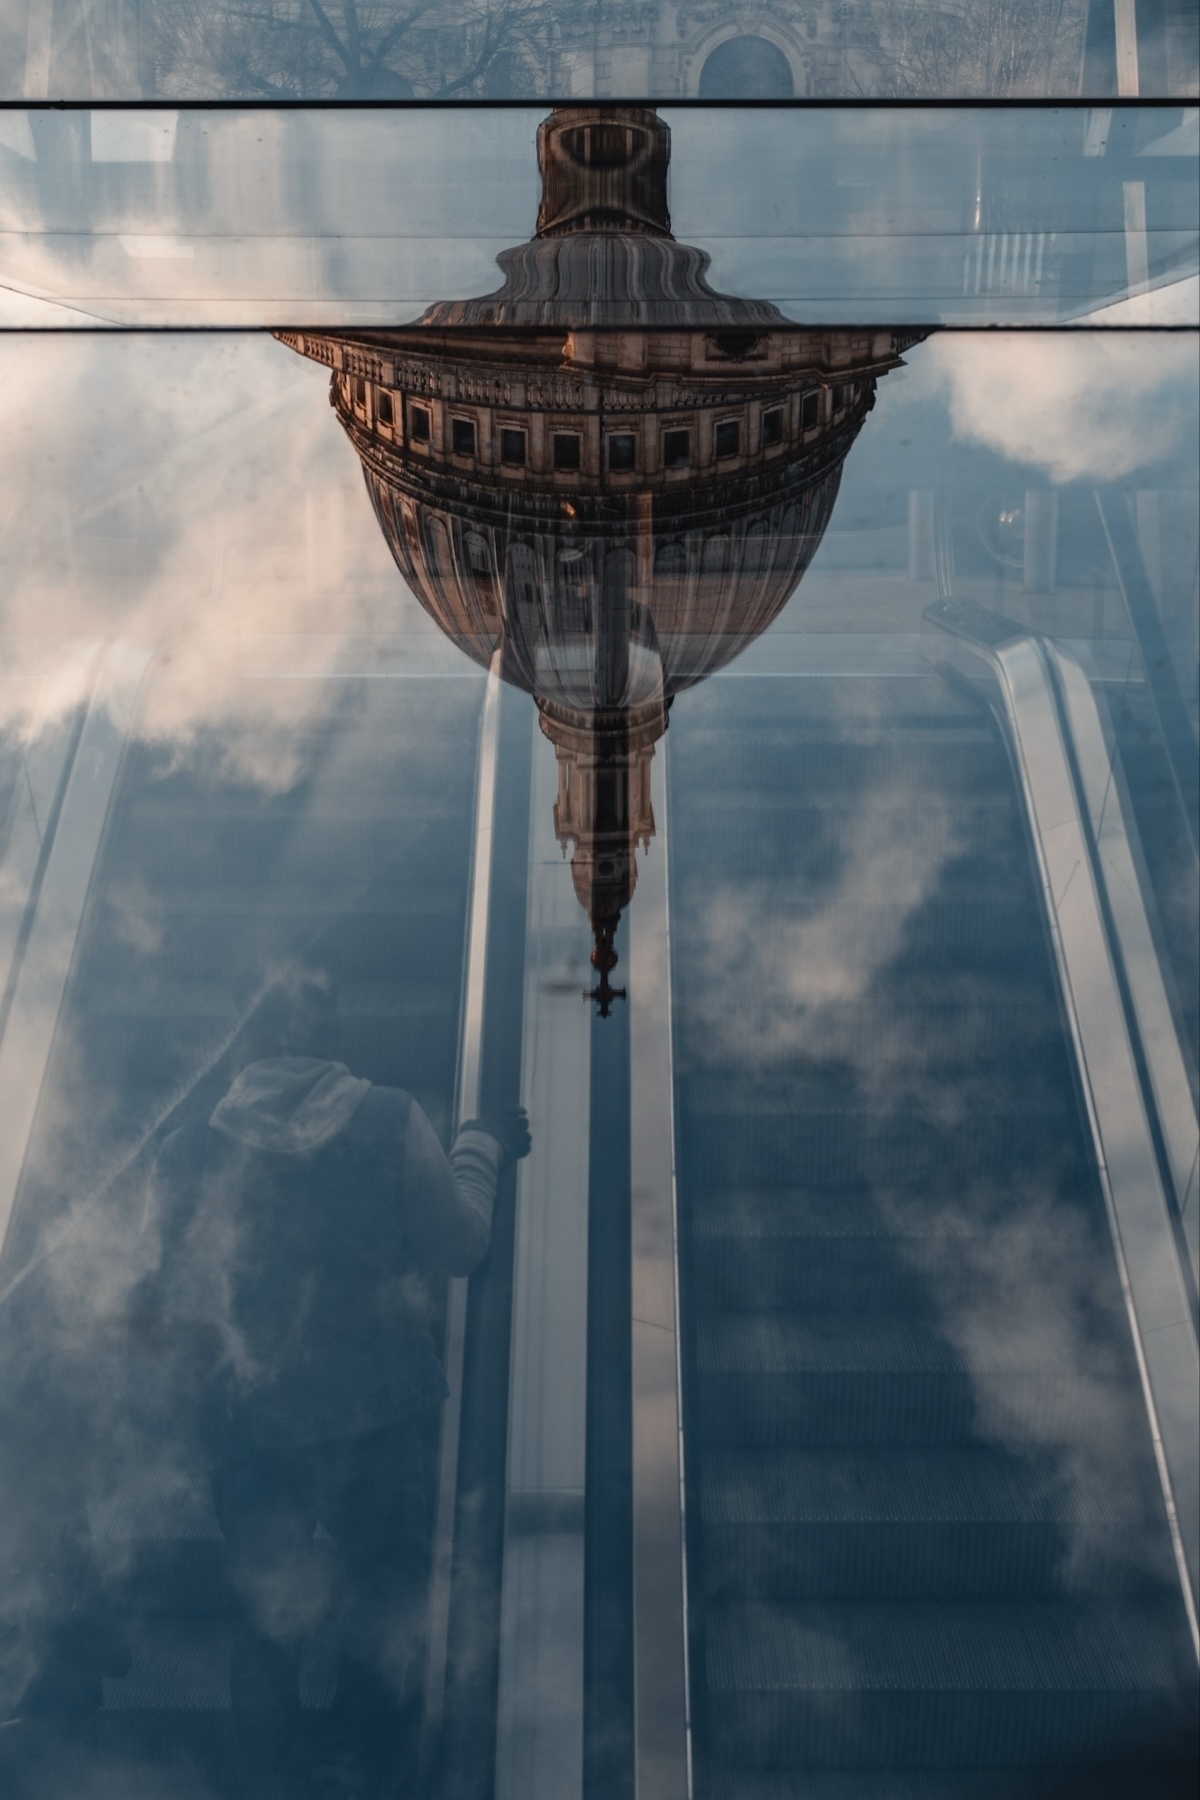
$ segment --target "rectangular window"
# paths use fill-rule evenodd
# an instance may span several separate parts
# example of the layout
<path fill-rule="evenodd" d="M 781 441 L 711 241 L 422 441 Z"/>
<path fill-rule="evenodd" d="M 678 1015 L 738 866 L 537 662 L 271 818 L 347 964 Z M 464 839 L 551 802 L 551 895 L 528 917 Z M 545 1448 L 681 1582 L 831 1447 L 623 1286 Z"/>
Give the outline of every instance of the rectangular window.
<path fill-rule="evenodd" d="M 801 415 L 801 423 L 802 429 L 807 430 L 814 427 L 819 423 L 820 411 L 820 390 L 813 390 L 805 395 L 802 402 Z"/>
<path fill-rule="evenodd" d="M 715 436 L 715 451 L 718 459 L 731 457 L 738 454 L 740 447 L 740 425 L 738 420 L 727 420 L 717 424 Z"/>
<path fill-rule="evenodd" d="M 452 450 L 454 455 L 467 457 L 474 456 L 476 447 L 476 430 L 473 421 L 455 418 L 452 422 Z"/>
<path fill-rule="evenodd" d="M 428 409 L 411 403 L 408 410 L 409 422 L 409 437 L 416 442 L 429 442 L 431 434 L 430 425 L 430 415 Z"/>
<path fill-rule="evenodd" d="M 554 469 L 562 471 L 578 470 L 581 465 L 581 440 L 579 435 L 571 433 L 555 433 L 553 440 L 553 455 Z"/>
<path fill-rule="evenodd" d="M 376 411 L 378 423 L 388 426 L 393 425 L 393 402 L 391 394 L 382 390 L 377 396 Z"/>
<path fill-rule="evenodd" d="M 360 377 L 354 379 L 353 388 L 354 403 L 360 407 L 364 407 L 366 403 L 366 384 L 364 379 Z"/>
<path fill-rule="evenodd" d="M 615 472 L 632 472 L 636 466 L 636 438 L 631 434 L 611 435 L 607 441 L 607 457 L 609 470 Z"/>
<path fill-rule="evenodd" d="M 500 433 L 500 454 L 502 463 L 511 466 L 524 466 L 526 461 L 526 435 L 523 430 L 512 428 L 503 428 Z"/>
<path fill-rule="evenodd" d="M 663 454 L 664 466 L 668 469 L 687 468 L 690 463 L 690 432 L 686 429 L 673 429 L 665 432 L 663 440 Z"/>
<path fill-rule="evenodd" d="M 762 415 L 762 444 L 765 449 L 780 444 L 783 440 L 783 408 L 773 408 Z"/>

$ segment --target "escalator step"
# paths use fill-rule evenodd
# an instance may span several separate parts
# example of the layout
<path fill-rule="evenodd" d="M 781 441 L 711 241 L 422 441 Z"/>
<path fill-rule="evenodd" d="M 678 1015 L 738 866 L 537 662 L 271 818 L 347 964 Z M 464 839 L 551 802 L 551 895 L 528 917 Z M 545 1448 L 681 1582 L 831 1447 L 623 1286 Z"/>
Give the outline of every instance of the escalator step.
<path fill-rule="evenodd" d="M 817 1600 L 1051 1597 L 1067 1592 L 1073 1595 L 1155 1595 L 1169 1592 L 1170 1569 L 1151 1572 L 1130 1558 L 1129 1532 L 1114 1527 L 1083 1530 L 1051 1524 L 945 1523 L 920 1524 L 825 1524 L 801 1527 L 772 1525 L 709 1528 L 705 1533 L 704 1582 L 709 1599 Z"/>
<path fill-rule="evenodd" d="M 837 1080 L 866 1094 L 865 1073 L 878 1066 L 891 1075 L 902 1072 L 906 1050 L 919 1045 L 921 1073 L 960 1082 L 969 1068 L 973 1081 L 986 1074 L 998 1099 L 1014 1081 L 1026 1087 L 1035 1074 L 1030 1062 L 1067 1076 L 1057 1016 L 1040 970 L 998 967 L 983 975 L 930 951 L 892 964 L 885 977 L 876 977 L 867 961 L 845 975 L 875 988 L 871 1001 L 822 1001 L 810 1028 L 798 1013 L 789 1039 L 778 1042 L 779 1057 L 793 1048 L 794 1064 L 762 1073 L 763 1097 L 757 1098 L 744 1066 L 722 1066 L 720 1038 L 700 1020 L 680 1039 L 676 1068 L 689 1109 L 696 1107 L 696 1096 L 715 1083 L 722 1096 L 721 1112 L 738 1111 L 743 1094 L 754 1112 L 764 1106 L 766 1093 L 791 1098 L 792 1109 L 804 1104 L 811 1088 Z M 880 1008 L 885 1008 L 891 1057 L 880 1057 Z"/>
<path fill-rule="evenodd" d="M 1089 1769 L 1085 1773 L 1009 1770 L 887 1770 L 809 1771 L 798 1777 L 793 1773 L 711 1769 L 697 1781 L 696 1800 L 1142 1800 L 1194 1800 L 1195 1768 L 1148 1767 L 1143 1763 L 1134 1768 L 1111 1767 Z"/>
<path fill-rule="evenodd" d="M 984 1400 L 1003 1420 L 1007 1438 L 1015 1444 L 1033 1444 L 1050 1437 L 1068 1443 L 1078 1417 L 1079 1383 L 1075 1372 L 989 1376 L 986 1386 L 965 1371 L 937 1376 L 841 1372 L 808 1375 L 710 1376 L 695 1399 L 697 1426 L 707 1448 L 716 1445 L 951 1445 L 968 1443 L 977 1439 Z"/>
<path fill-rule="evenodd" d="M 1075 1137 L 1061 1128 L 1061 1115 L 1025 1118 L 996 1114 L 977 1119 L 951 1139 L 933 1120 L 884 1111 L 777 1116 L 766 1130 L 761 1120 L 723 1113 L 693 1118 L 683 1143 L 686 1172 L 697 1171 L 696 1185 L 719 1187 L 794 1186 L 798 1176 L 814 1186 L 865 1184 L 893 1187 L 904 1185 L 952 1191 L 966 1183 L 992 1182 L 1001 1168 L 1007 1184 L 1036 1180 L 1044 1192 L 1051 1183 L 1060 1190 L 1067 1181 L 1084 1192 L 1087 1168 Z"/>
<path fill-rule="evenodd" d="M 758 1120 L 827 1119 L 888 1118 L 896 1107 L 873 1107 L 873 1091 L 857 1076 L 854 1044 L 848 1041 L 842 1046 L 845 1063 L 803 1063 L 783 1076 L 735 1074 L 720 1070 L 692 1074 L 681 1085 L 688 1120 L 718 1117 Z M 1051 1121 L 1059 1127 L 1069 1098 L 1064 1069 L 1056 1060 L 1049 1065 L 1031 1044 L 1010 1041 L 1004 1058 L 974 1058 L 969 1077 L 963 1074 L 959 1058 L 955 1059 L 954 1095 L 963 1115 L 986 1124 L 1003 1117 L 1026 1131 L 1034 1121 Z M 933 1025 L 927 1020 L 909 1040 L 925 1045 L 920 1066 L 922 1080 L 936 1081 L 944 1072 Z M 837 1033 L 837 1020 L 827 1021 L 822 1011 L 822 1030 Z M 1021 1058 L 1014 1068 L 1010 1059 L 1019 1052 Z"/>
<path fill-rule="evenodd" d="M 105 1710 L 121 1713 L 187 1713 L 228 1711 L 230 1707 L 230 1665 L 232 1636 L 229 1622 L 220 1619 L 186 1618 L 164 1613 L 144 1615 L 130 1622 L 127 1632 L 133 1661 L 129 1674 L 122 1678 L 104 1678 Z M 327 1709 L 332 1703 L 336 1684 L 337 1632 L 333 1626 L 322 1629 L 305 1647 L 300 1674 L 300 1699 L 306 1709 Z"/>
<path fill-rule="evenodd" d="M 1163 1631 L 1162 1614 L 1096 1603 L 907 1601 L 775 1606 L 752 1604 L 713 1608 L 709 1616 L 705 1663 L 717 1762 L 767 1768 L 785 1763 L 810 1767 L 899 1767 L 1012 1766 L 1114 1757 L 1181 1760 L 1187 1753 L 1194 1706 L 1184 1657 Z"/>
<path fill-rule="evenodd" d="M 994 1286 L 995 1245 L 1021 1228 L 1022 1214 L 1014 1204 L 995 1220 L 990 1237 L 981 1221 L 978 1232 L 933 1231 L 896 1237 L 881 1230 L 874 1235 L 760 1237 L 710 1236 L 698 1240 L 691 1259 L 691 1295 L 698 1312 L 713 1309 L 745 1312 L 780 1309 L 878 1309 L 922 1302 L 933 1290 L 944 1303 L 952 1300 L 959 1307 L 986 1301 Z M 1047 1245 L 1047 1255 L 1075 1252 L 1081 1258 L 1099 1255 L 1092 1232 L 1077 1231 L 1073 1239 L 1062 1232 Z"/>
<path fill-rule="evenodd" d="M 970 1356 L 946 1334 L 947 1319 L 929 1307 L 902 1314 L 720 1312 L 701 1317 L 696 1324 L 695 1416 L 705 1445 L 742 1445 L 967 1444 L 1000 1428 L 1011 1444 L 1076 1440 L 1082 1396 L 1106 1373 L 1100 1364 L 1081 1371 L 1078 1345 L 1051 1320 L 1031 1321 L 1027 1313 L 969 1312 L 961 1319 Z M 1134 1387 L 1118 1380 L 1106 1392 L 1109 1428 L 1116 1442 L 1140 1443 L 1144 1430 Z M 1121 1370 L 1118 1357 L 1108 1373 Z"/>
<path fill-rule="evenodd" d="M 1035 1458 L 1023 1458 L 983 1446 L 963 1448 L 896 1451 L 887 1456 L 850 1449 L 782 1450 L 714 1454 L 700 1484 L 701 1510 L 706 1523 L 735 1526 L 767 1523 L 816 1525 L 833 1521 L 890 1524 L 984 1523 L 1046 1525 L 1066 1520 L 1083 1525 L 1129 1527 L 1145 1516 L 1146 1495 L 1123 1467 L 1102 1483 L 1094 1479 L 1085 1484 L 1056 1482 L 1054 1464 Z"/>
<path fill-rule="evenodd" d="M 712 1313 L 699 1320 L 696 1363 L 700 1374 L 866 1374 L 932 1376 L 955 1375 L 967 1367 L 963 1352 L 937 1326 L 936 1314 L 926 1310 L 850 1316 L 839 1312 Z M 979 1375 L 1050 1375 L 1073 1368 L 1070 1340 L 1052 1319 L 1032 1321 L 1022 1312 L 1018 1329 L 999 1309 L 972 1322 L 970 1368 Z"/>
<path fill-rule="evenodd" d="M 129 1674 L 119 1679 L 105 1678 L 105 1705 L 108 1710 L 123 1712 L 167 1711 L 176 1712 L 219 1711 L 229 1709 L 230 1627 L 225 1621 L 186 1619 L 166 1614 L 139 1618 L 131 1622 L 128 1633 L 133 1662 Z"/>
<path fill-rule="evenodd" d="M 979 1237 L 993 1241 L 998 1221 L 991 1208 L 1009 1197 L 1003 1187 L 987 1193 L 974 1212 L 945 1205 L 943 1195 L 884 1186 L 826 1188 L 814 1185 L 804 1187 L 710 1188 L 694 1194 L 688 1216 L 692 1231 L 700 1242 L 744 1241 L 777 1244 L 784 1241 L 868 1243 L 882 1237 L 894 1243 L 941 1241 L 968 1243 Z M 1078 1217 L 1063 1218 L 1059 1210 L 1061 1195 L 1053 1194 L 1054 1207 L 1047 1207 L 1045 1186 L 1040 1184 L 1037 1195 L 1039 1240 L 1050 1244 L 1077 1240 Z"/>
<path fill-rule="evenodd" d="M 1072 1483 L 1047 1459 L 1024 1459 L 979 1447 L 953 1450 L 856 1450 L 762 1451 L 715 1455 L 700 1485 L 704 1581 L 709 1597 L 781 1599 L 1022 1596 L 1169 1592 L 1174 1570 L 1158 1558 L 1152 1498 L 1129 1479 Z"/>

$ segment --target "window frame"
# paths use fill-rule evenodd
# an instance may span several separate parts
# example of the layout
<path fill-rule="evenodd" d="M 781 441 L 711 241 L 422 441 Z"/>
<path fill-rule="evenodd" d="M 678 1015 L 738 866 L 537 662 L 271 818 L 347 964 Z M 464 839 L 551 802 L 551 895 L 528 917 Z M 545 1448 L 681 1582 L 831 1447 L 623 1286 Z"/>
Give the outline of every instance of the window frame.
<path fill-rule="evenodd" d="M 554 472 L 560 474 L 577 474 L 581 472 L 583 464 L 583 439 L 580 431 L 569 430 L 553 430 L 551 434 L 551 461 Z M 575 461 L 560 461 L 560 445 L 571 443 L 575 446 L 574 455 Z"/>
<path fill-rule="evenodd" d="M 479 435 L 476 421 L 471 418 L 452 414 L 450 420 L 450 449 L 452 456 L 465 460 L 474 460 L 478 454 Z M 460 448 L 457 441 L 460 431 L 470 434 L 470 449 Z"/>
<path fill-rule="evenodd" d="M 501 467 L 511 469 L 515 468 L 526 469 L 529 465 L 529 433 L 524 426 L 507 425 L 501 424 L 498 429 L 499 449 L 499 463 Z M 505 455 L 505 439 L 520 438 L 520 458 L 513 458 Z"/>
<path fill-rule="evenodd" d="M 742 454 L 741 431 L 741 417 L 733 417 L 719 420 L 714 423 L 713 444 L 714 461 L 728 461 Z M 734 438 L 733 447 L 721 450 L 721 435 L 732 430 Z"/>
<path fill-rule="evenodd" d="M 692 468 L 692 435 L 690 425 L 663 425 L 661 442 L 662 463 L 665 471 L 674 472 Z M 684 439 L 685 450 L 683 457 L 672 459 L 669 442 L 673 439 Z"/>

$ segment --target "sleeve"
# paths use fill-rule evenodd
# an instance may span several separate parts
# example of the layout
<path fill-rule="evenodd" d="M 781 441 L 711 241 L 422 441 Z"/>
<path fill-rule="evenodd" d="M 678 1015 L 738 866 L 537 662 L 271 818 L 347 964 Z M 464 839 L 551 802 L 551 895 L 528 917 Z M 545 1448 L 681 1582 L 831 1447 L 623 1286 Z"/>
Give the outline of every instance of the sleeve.
<path fill-rule="evenodd" d="M 196 1133 L 185 1127 L 170 1134 L 159 1148 L 146 1185 L 141 1230 L 136 1254 L 138 1275 L 126 1308 L 129 1325 L 144 1332 L 210 1328 L 228 1311 L 228 1297 L 225 1291 L 224 1242 L 219 1233 L 211 1233 L 216 1255 L 197 1254 L 190 1234 L 201 1198 L 195 1173 L 200 1151 Z"/>
<path fill-rule="evenodd" d="M 187 1251 L 187 1236 L 197 1199 L 193 1174 L 195 1139 L 186 1128 L 172 1133 L 159 1148 L 146 1185 L 142 1223 L 137 1252 L 137 1275 L 118 1321 L 126 1359 L 125 1376 L 137 1415 L 158 1418 L 153 1408 L 191 1405 L 199 1385 L 211 1382 L 222 1357 L 222 1336 L 209 1271 L 197 1271 Z"/>
<path fill-rule="evenodd" d="M 415 1101 L 411 1105 L 405 1150 L 405 1183 L 407 1198 L 407 1237 L 418 1264 L 452 1275 L 469 1275 L 487 1252 L 502 1147 L 490 1134 L 474 1125 L 460 1130 L 448 1158 L 426 1114 Z"/>

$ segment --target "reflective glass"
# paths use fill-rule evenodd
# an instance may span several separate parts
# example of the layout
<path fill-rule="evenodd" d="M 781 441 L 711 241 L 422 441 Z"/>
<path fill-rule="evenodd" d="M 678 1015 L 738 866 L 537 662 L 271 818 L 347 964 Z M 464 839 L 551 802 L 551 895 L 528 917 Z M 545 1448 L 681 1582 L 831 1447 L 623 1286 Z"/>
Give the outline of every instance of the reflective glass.
<path fill-rule="evenodd" d="M 538 207 L 541 111 L 532 107 L 486 111 L 13 111 L 0 117 L 0 323 L 24 327 L 356 324 L 385 327 L 496 288 L 496 258 L 534 308 L 506 314 L 510 322 L 535 322 L 553 280 L 564 321 L 600 324 L 604 294 L 638 324 L 675 323 L 669 292 L 641 283 L 631 311 L 618 265 L 604 266 L 595 294 L 582 261 L 553 273 L 567 221 Z M 673 235 L 716 289 L 769 302 L 787 318 L 820 324 L 1196 323 L 1200 316 L 1200 114 L 1195 109 L 1071 107 L 1042 109 L 663 109 L 577 109 L 579 138 L 557 136 L 558 175 L 592 169 L 593 198 L 603 207 L 603 120 L 638 140 L 655 173 L 653 217 L 627 196 L 637 237 Z"/>
<path fill-rule="evenodd" d="M 393 201 L 432 220 L 420 301 L 359 317 L 266 313 L 273 330 L 6 332 L 0 342 L 0 1792 L 31 1800 L 1078 1800 L 1191 1795 L 1197 1775 L 1200 777 L 1200 345 L 1179 330 L 960 331 L 899 309 L 798 319 L 719 244 L 793 204 L 789 187 L 705 186 L 727 127 L 744 148 L 775 116 L 568 107 L 534 115 L 443 115 L 447 161 Z M 352 197 L 369 135 L 402 119 L 244 113 L 227 147 L 242 195 L 271 215 L 237 133 L 312 129 L 304 178 Z M 1147 237 L 1158 190 L 1121 173 L 1122 249 Z M 432 189 L 466 194 L 492 154 L 497 173 L 444 231 Z M 852 131 L 829 114 L 831 184 L 857 169 Z M 1114 110 L 1139 152 L 1190 125 L 1172 107 L 1154 135 Z M 110 147 L 162 116 L 107 114 Z"/>
<path fill-rule="evenodd" d="M 574 6 L 547 0 L 439 0 L 415 7 L 404 0 L 346 0 L 328 7 L 305 0 L 4 0 L 0 21 L 6 98 L 135 100 L 156 97 L 203 99 L 468 100 L 595 98 L 789 101 L 813 97 L 1194 96 L 1200 89 L 1196 10 L 1185 0 L 857 0 L 847 6 L 780 0 L 731 8 L 708 0 L 626 0 L 623 4 Z"/>

